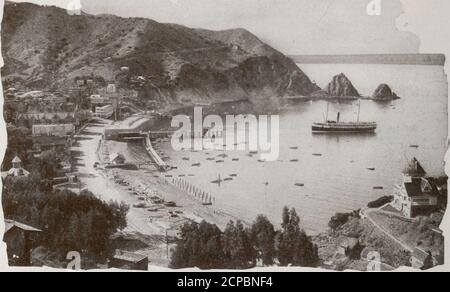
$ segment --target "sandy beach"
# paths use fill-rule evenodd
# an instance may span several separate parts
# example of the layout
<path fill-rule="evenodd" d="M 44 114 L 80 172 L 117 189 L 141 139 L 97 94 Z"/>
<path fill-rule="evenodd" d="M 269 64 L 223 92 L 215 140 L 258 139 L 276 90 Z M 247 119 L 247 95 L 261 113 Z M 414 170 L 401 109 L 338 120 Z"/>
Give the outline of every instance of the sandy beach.
<path fill-rule="evenodd" d="M 199 222 L 205 220 L 218 226 L 223 230 L 229 221 L 235 219 L 217 210 L 212 206 L 205 206 L 189 194 L 179 189 L 171 184 L 171 178 L 167 178 L 165 174 L 158 171 L 153 165 L 149 156 L 145 155 L 145 150 L 141 141 L 129 142 L 105 141 L 101 144 L 103 130 L 111 125 L 112 121 L 100 120 L 88 125 L 80 135 L 76 136 L 77 142 L 71 151 L 78 153 L 77 170 L 83 189 L 88 189 L 98 197 L 105 201 L 125 202 L 130 208 L 127 218 L 128 226 L 122 233 L 126 238 L 140 241 L 148 247 L 131 250 L 133 251 L 147 254 L 153 265 L 168 266 L 167 245 L 168 238 L 172 239 L 176 237 L 181 226 L 187 222 Z M 103 167 L 95 168 L 94 163 L 102 161 L 102 156 L 105 151 L 109 153 L 120 153 L 125 157 L 127 164 L 136 165 L 136 168 L 124 169 L 120 168 L 108 169 Z M 161 198 L 161 202 L 153 202 L 156 197 Z M 173 202 L 176 205 L 165 206 L 169 202 Z"/>

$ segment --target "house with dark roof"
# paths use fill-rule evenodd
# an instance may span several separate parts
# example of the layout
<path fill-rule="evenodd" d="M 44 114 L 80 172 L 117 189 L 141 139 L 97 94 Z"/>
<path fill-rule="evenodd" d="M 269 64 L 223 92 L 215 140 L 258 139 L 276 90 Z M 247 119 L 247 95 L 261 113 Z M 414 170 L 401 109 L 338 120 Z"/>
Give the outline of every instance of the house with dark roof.
<path fill-rule="evenodd" d="M 129 270 L 140 271 L 147 271 L 149 262 L 148 257 L 144 255 L 136 253 L 125 251 L 120 250 L 116 250 L 115 254 L 110 263 L 110 267 L 113 268 Z"/>
<path fill-rule="evenodd" d="M 415 157 L 405 170 L 403 174 L 403 183 L 395 187 L 394 194 L 394 199 L 392 206 L 404 215 L 405 217 L 412 218 L 422 215 L 427 215 L 438 207 L 439 192 L 432 179 L 426 178 L 426 172 Z"/>
<path fill-rule="evenodd" d="M 31 251 L 33 247 L 33 240 L 35 235 L 42 231 L 33 227 L 16 221 L 5 219 L 5 231 L 3 240 L 7 246 L 7 252 L 10 266 L 27 266 L 31 265 Z"/>
<path fill-rule="evenodd" d="M 125 164 L 126 160 L 124 156 L 122 154 L 116 153 L 111 153 L 109 158 L 112 165 L 121 165 Z"/>
<path fill-rule="evenodd" d="M 418 247 L 417 246 L 414 250 L 410 259 L 411 266 L 415 269 L 427 270 L 433 268 L 435 265 L 435 261 L 431 252 L 427 252 L 422 249 Z"/>

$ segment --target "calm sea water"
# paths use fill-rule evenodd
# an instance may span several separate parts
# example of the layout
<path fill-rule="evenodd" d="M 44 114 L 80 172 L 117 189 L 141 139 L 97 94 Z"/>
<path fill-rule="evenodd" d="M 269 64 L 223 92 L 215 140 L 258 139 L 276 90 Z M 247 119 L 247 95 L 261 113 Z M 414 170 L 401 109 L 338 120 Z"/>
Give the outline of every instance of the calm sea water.
<path fill-rule="evenodd" d="M 294 207 L 301 216 L 303 227 L 312 235 L 326 230 L 329 219 L 337 212 L 347 212 L 366 206 L 369 201 L 391 193 L 393 186 L 401 181 L 401 173 L 408 161 L 415 156 L 419 159 L 430 175 L 444 175 L 443 161 L 447 143 L 447 85 L 443 67 L 382 65 L 330 65 L 298 64 L 319 86 L 324 87 L 335 74 L 345 73 L 362 95 L 371 95 L 379 84 L 387 82 L 402 99 L 387 103 L 378 103 L 371 101 L 361 101 L 361 121 L 378 121 L 378 128 L 375 135 L 317 135 L 311 133 L 311 124 L 316 121 L 322 121 L 327 105 L 326 101 L 303 102 L 283 111 L 280 117 L 280 161 L 260 163 L 257 156 L 249 157 L 247 152 L 222 152 L 206 151 L 195 153 L 189 151 L 173 152 L 167 144 L 164 149 L 179 168 L 173 175 L 186 175 L 186 179 L 215 197 L 215 207 L 251 223 L 258 214 L 264 214 L 276 223 L 281 223 L 281 211 L 284 206 Z M 357 118 L 358 102 L 329 103 L 330 117 L 341 111 L 341 120 L 353 121 Z M 236 174 L 232 181 L 227 181 L 219 185 L 211 183 L 220 175 L 223 180 L 232 174 Z M 229 156 L 223 159 L 217 156 L 225 153 Z M 208 159 L 224 160 L 223 164 Z M 201 167 L 192 167 L 196 163 L 201 163 Z M 373 190 L 380 185 L 384 190 Z M 304 188 L 295 185 L 304 183 Z M 410 145 L 420 145 L 411 149 Z M 182 159 L 189 157 L 189 161 Z"/>

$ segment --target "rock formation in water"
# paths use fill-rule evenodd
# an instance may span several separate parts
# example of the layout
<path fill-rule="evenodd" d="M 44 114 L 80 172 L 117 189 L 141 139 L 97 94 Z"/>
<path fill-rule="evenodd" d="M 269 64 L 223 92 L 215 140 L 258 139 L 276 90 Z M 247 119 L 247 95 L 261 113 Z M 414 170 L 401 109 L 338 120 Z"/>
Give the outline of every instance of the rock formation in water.
<path fill-rule="evenodd" d="M 372 98 L 380 100 L 388 100 L 399 99 L 399 98 L 396 93 L 392 91 L 390 87 L 386 84 L 380 84 L 372 96 Z"/>
<path fill-rule="evenodd" d="M 359 93 L 353 85 L 351 81 L 347 78 L 345 74 L 341 73 L 341 74 L 334 76 L 332 80 L 328 85 L 326 88 L 326 91 L 330 97 L 360 97 Z"/>

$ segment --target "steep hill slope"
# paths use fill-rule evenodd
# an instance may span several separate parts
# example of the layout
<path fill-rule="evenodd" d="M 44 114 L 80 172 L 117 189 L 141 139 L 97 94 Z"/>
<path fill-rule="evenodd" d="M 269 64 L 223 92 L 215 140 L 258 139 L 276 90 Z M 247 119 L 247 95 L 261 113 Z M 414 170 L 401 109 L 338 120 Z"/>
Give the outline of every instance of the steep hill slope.
<path fill-rule="evenodd" d="M 189 28 L 173 24 L 162 24 L 149 19 L 135 18 L 121 18 L 116 16 L 102 15 L 95 16 L 86 14 L 75 16 L 67 14 L 65 10 L 54 7 L 45 7 L 24 3 L 6 3 L 3 24 L 2 41 L 5 66 L 2 71 L 3 76 L 17 79 L 24 83 L 31 89 L 67 89 L 74 84 L 75 78 L 85 76 L 94 76 L 107 82 L 115 81 L 125 88 L 132 87 L 137 90 L 142 98 L 154 99 L 164 104 L 188 103 L 202 101 L 214 101 L 294 95 L 307 95 L 319 89 L 291 60 L 262 42 L 249 32 L 242 29 L 215 32 Z M 139 86 L 131 85 L 130 81 L 139 77 Z M 126 72 L 120 70 L 124 67 L 129 67 Z"/>

